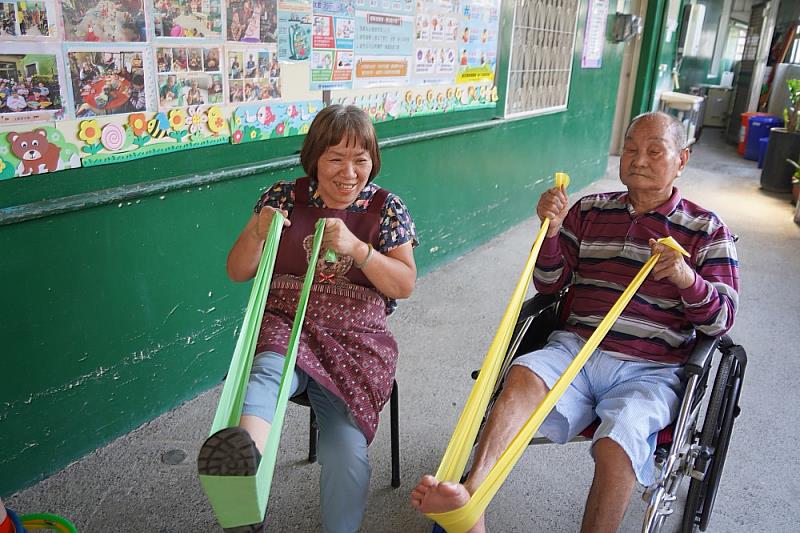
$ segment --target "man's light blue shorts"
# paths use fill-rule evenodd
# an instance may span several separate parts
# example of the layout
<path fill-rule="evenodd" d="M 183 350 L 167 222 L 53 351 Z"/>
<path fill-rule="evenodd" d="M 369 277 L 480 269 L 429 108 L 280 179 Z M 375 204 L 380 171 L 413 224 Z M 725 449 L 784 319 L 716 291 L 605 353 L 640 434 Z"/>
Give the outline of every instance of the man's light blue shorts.
<path fill-rule="evenodd" d="M 639 483 L 648 487 L 655 482 L 655 467 L 653 459 L 658 431 L 670 424 L 677 415 L 684 389 L 682 367 L 661 365 L 644 361 L 625 361 L 601 350 L 596 350 L 540 427 L 540 433 L 553 442 L 564 443 L 572 439 L 599 417 L 600 425 L 594 435 L 592 443 L 607 436 L 620 445 L 630 458 Z M 552 387 L 586 342 L 574 333 L 562 331 L 552 332 L 544 349 L 517 357 L 512 364 L 526 367 L 542 378 L 548 388 Z"/>

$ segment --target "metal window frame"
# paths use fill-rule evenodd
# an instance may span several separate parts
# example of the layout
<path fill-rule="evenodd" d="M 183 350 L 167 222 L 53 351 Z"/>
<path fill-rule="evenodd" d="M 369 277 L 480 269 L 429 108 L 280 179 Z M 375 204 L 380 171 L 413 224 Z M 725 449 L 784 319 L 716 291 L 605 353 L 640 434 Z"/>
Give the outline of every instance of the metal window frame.
<path fill-rule="evenodd" d="M 572 32 L 573 37 L 569 57 L 570 57 L 566 87 L 564 104 L 560 105 L 510 113 L 509 108 L 511 101 L 511 78 L 513 70 L 512 66 L 514 62 L 515 44 L 515 37 L 517 29 L 517 9 L 520 5 L 519 0 L 514 0 L 514 13 L 512 23 L 512 32 L 510 42 L 510 49 L 507 72 L 505 98 L 503 113 L 503 118 L 512 120 L 551 114 L 568 110 L 572 74 L 574 67 L 574 58 L 577 35 L 578 20 L 580 15 L 581 7 L 581 0 L 572 0 L 575 4 L 575 15 L 573 23 Z"/>

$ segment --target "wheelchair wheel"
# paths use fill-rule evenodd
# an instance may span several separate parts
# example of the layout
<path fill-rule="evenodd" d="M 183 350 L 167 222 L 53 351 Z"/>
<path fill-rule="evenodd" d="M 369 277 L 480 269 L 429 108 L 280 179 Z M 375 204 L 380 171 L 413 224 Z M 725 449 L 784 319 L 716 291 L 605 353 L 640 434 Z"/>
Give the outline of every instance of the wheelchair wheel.
<path fill-rule="evenodd" d="M 734 419 L 738 414 L 738 398 L 741 385 L 741 367 L 735 355 L 724 353 L 719 365 L 705 417 L 699 443 L 700 454 L 695 460 L 694 471 L 706 472 L 702 479 L 691 479 L 683 516 L 682 533 L 706 530 L 713 507 L 731 436 Z"/>

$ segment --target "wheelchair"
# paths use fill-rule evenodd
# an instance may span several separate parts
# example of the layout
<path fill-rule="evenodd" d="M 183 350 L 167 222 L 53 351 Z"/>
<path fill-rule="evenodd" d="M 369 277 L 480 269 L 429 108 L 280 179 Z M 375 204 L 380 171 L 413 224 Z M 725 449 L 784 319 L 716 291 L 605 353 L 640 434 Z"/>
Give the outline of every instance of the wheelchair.
<path fill-rule="evenodd" d="M 740 414 L 739 401 L 747 359 L 745 350 L 726 335 L 714 338 L 699 334 L 695 347 L 685 366 L 686 389 L 676 420 L 658 433 L 655 455 L 656 471 L 656 483 L 645 489 L 642 498 L 648 503 L 642 527 L 642 533 L 659 533 L 667 517 L 675 513 L 679 490 L 685 479 L 690 480 L 680 531 L 684 533 L 706 530 L 718 490 L 735 419 Z M 489 407 L 490 410 L 502 387 L 502 380 L 515 357 L 542 348 L 551 332 L 562 327 L 568 315 L 570 296 L 566 289 L 557 295 L 537 294 L 523 304 Z M 575 440 L 590 440 L 598 426 L 597 421 L 583 431 Z M 545 437 L 534 437 L 530 444 L 539 444 L 549 442 Z M 714 363 L 716 352 L 720 352 L 719 361 Z M 474 371 L 471 376 L 476 379 L 480 371 Z M 706 403 L 704 399 L 707 392 L 711 395 Z"/>

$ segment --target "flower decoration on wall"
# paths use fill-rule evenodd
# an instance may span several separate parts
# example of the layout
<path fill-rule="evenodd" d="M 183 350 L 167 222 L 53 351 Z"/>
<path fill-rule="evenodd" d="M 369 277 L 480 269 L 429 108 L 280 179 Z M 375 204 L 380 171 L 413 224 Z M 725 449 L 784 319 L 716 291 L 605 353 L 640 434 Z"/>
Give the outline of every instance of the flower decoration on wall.
<path fill-rule="evenodd" d="M 189 118 L 188 123 L 189 134 L 193 136 L 195 135 L 199 135 L 203 130 L 208 121 L 207 115 L 201 110 L 200 106 L 193 106 L 188 108 Z"/>
<path fill-rule="evenodd" d="M 129 115 L 127 126 L 129 130 L 134 136 L 133 143 L 137 145 L 137 147 L 141 147 L 148 142 L 149 136 L 147 133 L 147 120 L 144 113 L 136 113 Z"/>
<path fill-rule="evenodd" d="M 79 131 L 78 135 L 79 139 L 85 142 L 86 146 L 82 147 L 82 151 L 90 155 L 94 155 L 102 149 L 102 145 L 98 142 L 101 136 L 101 130 L 96 119 L 82 120 L 79 125 Z"/>
<path fill-rule="evenodd" d="M 184 111 L 181 109 L 174 109 L 169 112 L 169 123 L 171 128 L 175 131 L 180 131 L 186 129 L 186 117 Z"/>
<path fill-rule="evenodd" d="M 232 143 L 234 144 L 238 144 L 242 141 L 243 135 L 242 130 L 238 129 L 233 132 L 232 137 Z"/>
<path fill-rule="evenodd" d="M 101 138 L 101 142 L 105 149 L 112 152 L 120 150 L 124 147 L 126 139 L 126 133 L 123 127 L 114 123 L 108 123 L 102 129 Z"/>
<path fill-rule="evenodd" d="M 135 113 L 128 116 L 128 124 L 129 128 L 133 131 L 134 135 L 138 136 L 142 136 L 146 133 L 147 125 L 147 121 L 144 113 Z"/>
<path fill-rule="evenodd" d="M 168 114 L 168 119 L 169 127 L 172 131 L 169 132 L 169 136 L 178 142 L 182 142 L 183 138 L 186 133 L 187 124 L 186 115 L 183 109 L 173 109 Z"/>

